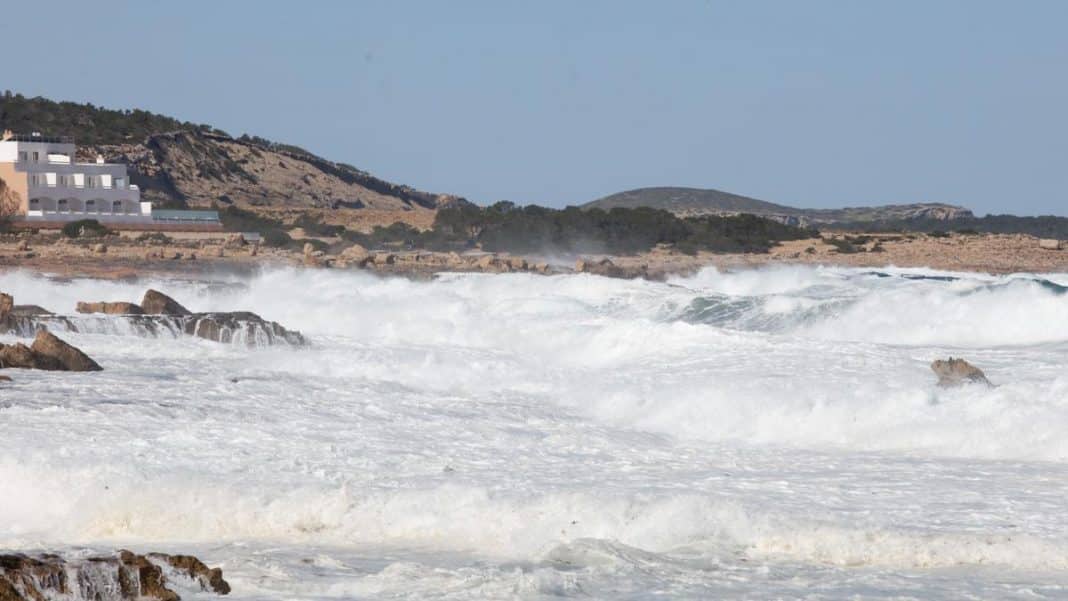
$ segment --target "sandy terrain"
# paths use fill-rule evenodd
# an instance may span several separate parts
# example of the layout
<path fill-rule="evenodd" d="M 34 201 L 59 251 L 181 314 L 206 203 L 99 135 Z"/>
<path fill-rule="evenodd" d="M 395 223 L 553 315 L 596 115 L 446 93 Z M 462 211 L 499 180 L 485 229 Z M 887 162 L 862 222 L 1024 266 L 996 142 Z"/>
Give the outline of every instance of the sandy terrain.
<path fill-rule="evenodd" d="M 812 264 L 881 267 L 927 267 L 944 270 L 998 273 L 1025 272 L 1068 272 L 1068 250 L 1041 249 L 1036 238 L 1020 235 L 951 235 L 943 238 L 920 234 L 898 235 L 851 235 L 850 252 L 842 252 L 829 237 L 783 243 L 768 253 L 686 255 L 669 248 L 657 248 L 651 252 L 629 257 L 599 257 L 512 257 L 479 252 L 449 253 L 378 251 L 350 254 L 311 253 L 234 244 L 223 235 L 174 236 L 156 240 L 138 240 L 129 236 L 112 236 L 104 239 L 70 240 L 53 234 L 0 234 L 0 269 L 29 269 L 65 276 L 83 275 L 113 278 L 133 278 L 150 272 L 194 276 L 216 272 L 251 272 L 268 265 L 296 265 L 353 269 L 360 268 L 386 273 L 424 276 L 443 271 L 534 271 L 546 274 L 575 271 L 577 258 L 586 264 L 581 270 L 615 276 L 661 278 L 671 274 L 689 273 L 709 264 L 727 268 L 773 264 Z"/>

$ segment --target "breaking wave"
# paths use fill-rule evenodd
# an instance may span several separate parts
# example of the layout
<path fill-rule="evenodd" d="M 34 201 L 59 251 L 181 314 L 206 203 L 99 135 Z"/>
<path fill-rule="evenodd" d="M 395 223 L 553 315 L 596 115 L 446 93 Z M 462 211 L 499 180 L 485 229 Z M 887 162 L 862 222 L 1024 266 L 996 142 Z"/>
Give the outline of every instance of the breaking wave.
<path fill-rule="evenodd" d="M 248 280 L 107 282 L 49 279 L 24 272 L 0 273 L 0 289 L 26 302 L 69 314 L 77 301 L 136 300 L 147 286 L 170 293 L 196 312 L 250 310 L 306 334 L 311 350 L 216 345 L 166 332 L 146 332 L 128 319 L 80 315 L 67 337 L 106 368 L 98 374 L 21 373 L 0 391 L 0 481 L 11 494 L 0 495 L 0 546 L 169 542 L 223 548 L 238 565 L 257 561 L 244 544 L 301 548 L 290 566 L 299 581 L 304 558 L 337 549 L 398 548 L 399 559 L 350 590 L 369 596 L 418 572 L 414 552 L 493 558 L 490 591 L 586 595 L 593 573 L 631 579 L 638 590 L 658 577 L 701 582 L 713 566 L 772 565 L 788 572 L 818 566 L 891 572 L 982 565 L 1055 572 L 1068 569 L 1068 523 L 1059 511 L 1068 470 L 1068 374 L 1068 276 L 1056 274 L 980 275 L 914 270 L 781 267 L 733 272 L 711 269 L 665 282 L 608 279 L 589 275 L 444 275 L 426 282 L 326 270 L 270 270 Z M 938 389 L 928 363 L 945 355 L 962 356 L 981 367 L 997 386 Z M 468 565 L 434 573 L 466 578 Z"/>

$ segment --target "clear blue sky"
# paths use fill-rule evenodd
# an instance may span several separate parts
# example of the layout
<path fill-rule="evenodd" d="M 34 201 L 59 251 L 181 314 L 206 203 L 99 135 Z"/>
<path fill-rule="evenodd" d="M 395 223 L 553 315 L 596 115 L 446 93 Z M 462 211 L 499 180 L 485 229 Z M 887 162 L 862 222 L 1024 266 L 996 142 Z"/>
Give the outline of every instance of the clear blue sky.
<path fill-rule="evenodd" d="M 246 132 L 300 145 L 333 160 L 348 162 L 390 180 L 486 203 L 501 199 L 563 207 L 634 187 L 665 185 L 712 187 L 787 204 L 815 207 L 930 201 L 964 204 L 979 212 L 1068 213 L 1068 1 L 940 1 L 472 2 L 51 2 L 6 3 L 0 29 L 7 59 L 0 75 L 0 89 L 119 108 L 141 108 L 219 127 L 235 135 Z"/>

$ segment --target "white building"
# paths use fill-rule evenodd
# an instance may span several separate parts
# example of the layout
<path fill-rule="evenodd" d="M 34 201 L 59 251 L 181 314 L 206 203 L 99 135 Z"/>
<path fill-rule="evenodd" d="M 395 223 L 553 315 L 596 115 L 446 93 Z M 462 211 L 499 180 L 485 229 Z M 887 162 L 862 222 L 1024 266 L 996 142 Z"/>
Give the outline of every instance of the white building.
<path fill-rule="evenodd" d="M 11 216 L 27 220 L 64 221 L 93 218 L 103 222 L 152 221 L 152 207 L 150 202 L 141 202 L 139 186 L 130 184 L 125 165 L 104 163 L 102 157 L 91 163 L 76 163 L 75 158 L 75 144 L 71 138 L 50 138 L 37 135 L 15 135 L 5 131 L 0 138 L 0 178 L 7 184 L 9 203 L 0 209 Z"/>

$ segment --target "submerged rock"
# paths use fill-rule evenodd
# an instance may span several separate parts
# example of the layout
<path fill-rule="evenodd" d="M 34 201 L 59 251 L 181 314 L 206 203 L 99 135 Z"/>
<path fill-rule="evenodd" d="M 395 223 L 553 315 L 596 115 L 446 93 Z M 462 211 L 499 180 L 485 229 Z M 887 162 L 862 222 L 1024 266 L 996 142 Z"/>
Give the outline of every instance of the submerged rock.
<path fill-rule="evenodd" d="M 43 329 L 38 331 L 31 347 L 21 343 L 9 345 L 0 344 L 0 368 L 13 368 L 36 369 L 52 371 L 102 371 L 100 365 L 78 349 Z"/>
<path fill-rule="evenodd" d="M 196 590 L 224 595 L 230 593 L 230 585 L 223 579 L 221 569 L 209 568 L 195 557 L 157 553 L 142 555 L 123 550 L 113 555 L 71 559 L 52 554 L 33 556 L 22 554 L 0 554 L 0 601 L 37 601 L 60 598 L 83 599 L 112 599 L 122 601 L 180 601 L 180 597 L 172 587 L 176 582 Z"/>
<path fill-rule="evenodd" d="M 145 314 L 156 315 L 172 315 L 187 316 L 193 313 L 172 298 L 156 290 L 150 289 L 145 294 L 140 305 Z"/>
<path fill-rule="evenodd" d="M 981 370 L 963 359 L 950 357 L 946 360 L 935 360 L 930 367 L 939 378 L 938 385 L 944 387 L 953 387 L 969 383 L 981 383 L 988 386 L 992 385 Z"/>
<path fill-rule="evenodd" d="M 298 346 L 306 345 L 306 341 L 300 332 L 291 330 L 249 311 L 193 313 L 172 298 L 158 291 L 149 289 L 145 294 L 141 305 L 128 302 L 78 302 L 77 312 L 87 314 L 103 314 L 113 316 L 108 320 L 87 320 L 56 315 L 40 307 L 32 306 L 15 306 L 10 295 L 0 295 L 0 333 L 13 333 L 23 336 L 38 335 L 43 355 L 22 344 L 0 345 L 0 367 L 22 367 L 40 369 L 85 371 L 99 369 L 97 365 L 74 348 L 48 333 L 42 338 L 40 332 L 48 328 L 73 332 L 86 331 L 98 333 L 110 323 L 124 323 L 143 335 L 156 336 L 168 333 L 175 336 L 185 334 L 223 343 L 246 343 L 251 346 L 283 343 Z M 106 333 L 117 333 L 130 330 L 120 327 Z M 56 342 L 65 345 L 69 350 L 57 346 Z"/>
<path fill-rule="evenodd" d="M 230 343 L 242 340 L 251 345 L 260 344 L 273 344 L 280 340 L 292 345 L 299 346 L 307 343 L 300 332 L 288 330 L 276 322 L 266 320 L 253 312 L 236 312 L 206 313 L 194 314 L 182 319 L 182 330 L 187 334 L 222 343 Z"/>

